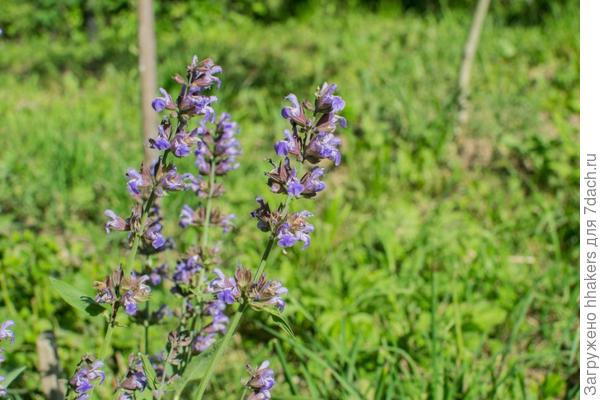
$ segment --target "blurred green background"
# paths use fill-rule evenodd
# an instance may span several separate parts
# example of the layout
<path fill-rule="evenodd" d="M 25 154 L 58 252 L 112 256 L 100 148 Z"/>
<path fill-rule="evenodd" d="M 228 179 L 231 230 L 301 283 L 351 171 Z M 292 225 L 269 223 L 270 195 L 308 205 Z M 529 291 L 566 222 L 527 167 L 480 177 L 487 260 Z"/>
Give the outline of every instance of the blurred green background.
<path fill-rule="evenodd" d="M 315 211 L 313 244 L 307 251 L 277 252 L 267 271 L 290 289 L 287 313 L 296 334 L 293 345 L 266 332 L 256 318 L 247 318 L 209 394 L 214 399 L 239 399 L 245 364 L 270 359 L 278 377 L 273 399 L 352 399 L 352 390 L 367 399 L 570 399 L 578 396 L 578 276 L 579 10 L 577 2 L 542 0 L 492 1 L 475 60 L 472 79 L 471 117 L 465 129 L 456 134 L 456 85 L 462 50 L 475 6 L 473 1 L 420 1 L 233 0 L 221 2 L 155 1 L 159 85 L 174 90 L 170 77 L 184 68 L 193 54 L 214 59 L 224 70 L 217 111 L 229 111 L 241 125 L 242 167 L 228 178 L 224 209 L 238 215 L 236 232 L 223 240 L 226 270 L 232 271 L 237 262 L 255 266 L 266 240 L 249 217 L 256 195 L 268 192 L 263 174 L 274 143 L 286 125 L 278 114 L 289 91 L 308 98 L 322 81 L 336 82 L 347 104 L 348 129 L 342 130 L 343 165 L 328 177 L 328 191 L 305 207 Z M 105 236 L 102 212 L 108 207 L 124 215 L 129 208 L 123 172 L 143 159 L 140 119 L 136 2 L 132 0 L 9 0 L 0 11 L 0 206 L 0 319 L 15 318 L 17 339 L 2 367 L 28 366 L 24 375 L 12 385 L 23 398 L 41 398 L 35 343 L 40 331 L 55 331 L 63 377 L 70 376 L 82 354 L 94 351 L 102 342 L 102 320 L 86 320 L 48 288 L 50 275 L 87 289 L 117 264 L 124 254 L 119 235 Z M 139 347 L 140 327 L 117 329 L 113 370 L 123 372 L 128 354 Z M 194 201 L 189 194 L 170 196 L 165 202 L 168 234 L 180 235 L 175 222 L 181 204 Z M 168 326 L 152 330 L 152 350 L 161 351 Z M 196 239 L 188 233 L 177 243 L 181 249 Z"/>

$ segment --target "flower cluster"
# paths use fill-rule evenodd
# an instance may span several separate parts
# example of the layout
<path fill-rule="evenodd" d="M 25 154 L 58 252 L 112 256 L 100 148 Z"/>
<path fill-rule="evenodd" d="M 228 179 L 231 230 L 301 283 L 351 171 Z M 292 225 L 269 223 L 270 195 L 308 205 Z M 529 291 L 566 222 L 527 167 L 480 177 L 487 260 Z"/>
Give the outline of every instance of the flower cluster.
<path fill-rule="evenodd" d="M 14 325 L 14 321 L 10 320 L 7 320 L 0 325 L 0 342 L 9 339 L 13 344 L 14 340 L 14 332 L 9 328 Z M 3 397 L 7 395 L 7 389 L 1 384 L 5 380 L 5 376 L 0 376 L 0 397 Z M 0 365 L 5 359 L 3 349 L 0 349 Z"/>
<path fill-rule="evenodd" d="M 215 294 L 218 300 L 226 304 L 232 304 L 237 301 L 240 302 L 246 302 L 256 309 L 271 306 L 283 311 L 286 302 L 281 298 L 288 292 L 281 282 L 273 280 L 267 280 L 264 274 L 253 280 L 251 271 L 238 265 L 234 277 L 226 277 L 220 270 L 214 269 L 217 276 L 209 285 L 209 291 Z"/>
<path fill-rule="evenodd" d="M 119 386 L 123 391 L 119 397 L 119 400 L 131 400 L 135 399 L 135 392 L 140 392 L 145 390 L 148 384 L 148 379 L 144 372 L 142 360 L 136 355 L 131 355 L 129 358 L 129 367 L 125 379 L 121 382 Z"/>
<path fill-rule="evenodd" d="M 246 400 L 266 400 L 271 398 L 271 394 L 270 391 L 275 384 L 274 374 L 273 370 L 269 368 L 269 361 L 263 361 L 258 368 L 253 368 L 250 366 L 246 366 L 250 375 L 249 379 L 244 385 L 252 391 Z"/>
<path fill-rule="evenodd" d="M 182 228 L 186 228 L 189 226 L 202 226 L 206 218 L 206 210 L 203 206 L 195 210 L 188 205 L 184 205 L 180 214 L 179 224 Z M 213 209 L 210 214 L 209 223 L 220 227 L 224 233 L 230 232 L 234 226 L 233 221 L 235 218 L 235 214 L 228 214 L 224 215 L 217 209 Z"/>
<path fill-rule="evenodd" d="M 103 367 L 103 362 L 99 360 L 94 360 L 90 357 L 84 356 L 72 378 L 70 379 L 69 384 L 76 394 L 76 400 L 86 400 L 90 398 L 90 392 L 93 390 L 95 382 L 101 384 L 105 381 L 105 375 L 101 368 Z"/>
<path fill-rule="evenodd" d="M 312 198 L 327 187 L 322 179 L 326 171 L 321 165 L 327 160 L 337 167 L 341 162 L 340 139 L 334 134 L 338 126 L 346 127 L 346 120 L 338 114 L 346 106 L 341 97 L 335 95 L 336 85 L 325 83 L 316 92 L 313 105 L 307 101 L 300 103 L 294 94 L 289 94 L 286 98 L 292 105 L 283 108 L 281 114 L 290 123 L 291 129 L 284 130 L 284 138 L 274 145 L 275 152 L 281 159 L 278 164 L 272 163 L 273 169 L 267 173 L 267 183 L 273 193 L 287 195 L 287 201 L 273 212 L 263 198 L 257 198 L 259 206 L 251 215 L 258 220 L 257 225 L 260 230 L 270 232 L 277 240 L 277 244 L 283 248 L 290 248 L 300 241 L 305 249 L 310 243 L 310 235 L 314 228 L 307 220 L 312 214 L 306 210 L 290 214 L 287 210 L 290 199 L 297 198 Z M 304 173 L 298 172 L 302 168 Z"/>
<path fill-rule="evenodd" d="M 133 272 L 128 276 L 124 278 L 122 268 L 119 267 L 103 281 L 95 283 L 97 293 L 95 301 L 100 304 L 108 304 L 114 306 L 123 306 L 127 314 L 131 316 L 137 315 L 138 307 L 138 303 L 146 301 L 150 295 L 151 289 L 146 283 L 150 278 L 146 275 L 139 275 Z"/>
<path fill-rule="evenodd" d="M 198 181 L 188 174 L 180 175 L 175 165 L 167 162 L 169 153 L 178 158 L 188 156 L 196 145 L 199 151 L 205 147 L 200 137 L 205 131 L 206 121 L 214 121 L 215 114 L 212 105 L 217 99 L 213 96 L 207 96 L 202 93 L 215 84 L 220 84 L 220 80 L 213 75 L 221 72 L 221 68 L 208 59 L 200 61 L 195 56 L 187 69 L 186 79 L 177 75 L 174 80 L 181 85 L 180 93 L 175 102 L 165 89 L 160 89 L 162 96 L 155 99 L 152 103 L 154 109 L 165 114 L 158 128 L 157 137 L 150 139 L 150 147 L 159 151 L 158 159 L 148 166 L 142 165 L 139 169 L 129 168 L 126 174 L 128 191 L 135 201 L 129 218 L 122 218 L 110 209 L 105 212 L 108 220 L 105 226 L 106 231 L 129 231 L 132 246 L 136 237 L 142 238 L 142 251 L 152 249 L 159 251 L 165 248 L 171 243 L 162 236 L 162 227 L 155 203 L 156 199 L 165 195 L 169 192 L 185 190 L 199 186 Z M 217 126 L 222 126 L 221 131 L 230 131 L 228 119 L 221 118 Z M 200 127 L 190 127 L 190 120 L 195 117 L 201 117 Z M 220 136 L 233 135 L 225 132 Z"/>

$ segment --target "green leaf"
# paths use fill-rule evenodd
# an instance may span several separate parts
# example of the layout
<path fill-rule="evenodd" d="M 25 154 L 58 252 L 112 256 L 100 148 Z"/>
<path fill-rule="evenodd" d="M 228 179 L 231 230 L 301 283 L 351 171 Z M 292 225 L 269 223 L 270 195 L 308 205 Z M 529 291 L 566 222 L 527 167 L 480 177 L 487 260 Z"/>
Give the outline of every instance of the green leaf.
<path fill-rule="evenodd" d="M 157 376 L 156 378 L 156 373 L 150 361 L 146 355 L 142 353 L 138 353 L 142 361 L 144 372 L 146 376 L 149 380 L 151 388 L 153 389 L 157 389 L 158 383 Z"/>
<path fill-rule="evenodd" d="M 270 314 L 274 322 L 287 334 L 291 337 L 295 337 L 294 333 L 289 322 L 285 316 L 279 311 L 270 307 L 262 307 L 258 310 L 265 311 Z"/>
<path fill-rule="evenodd" d="M 10 372 L 6 374 L 5 379 L 2 383 L 3 387 L 7 387 L 27 368 L 23 366 Z"/>
<path fill-rule="evenodd" d="M 106 308 L 98 303 L 91 297 L 81 292 L 76 288 L 66 282 L 53 278 L 49 278 L 52 287 L 63 300 L 75 308 L 91 316 L 96 316 L 106 311 Z"/>

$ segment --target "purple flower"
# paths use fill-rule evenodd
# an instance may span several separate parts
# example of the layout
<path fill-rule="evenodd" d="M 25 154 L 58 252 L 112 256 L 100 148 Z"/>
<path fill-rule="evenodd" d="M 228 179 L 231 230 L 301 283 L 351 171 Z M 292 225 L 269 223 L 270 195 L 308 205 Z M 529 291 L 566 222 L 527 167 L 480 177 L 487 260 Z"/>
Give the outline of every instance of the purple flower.
<path fill-rule="evenodd" d="M 174 109 L 175 105 L 171 97 L 165 89 L 161 88 L 159 90 L 163 97 L 156 97 L 152 102 L 152 107 L 156 112 L 160 112 L 167 108 L 170 109 Z"/>
<path fill-rule="evenodd" d="M 302 126 L 306 126 L 308 121 L 304 113 L 303 109 L 298 100 L 296 95 L 290 94 L 284 98 L 291 102 L 291 106 L 284 107 L 281 112 L 282 117 Z"/>
<path fill-rule="evenodd" d="M 341 142 L 340 139 L 335 136 L 331 133 L 319 132 L 310 142 L 307 148 L 307 159 L 315 164 L 322 159 L 330 159 L 337 167 L 341 162 L 341 154 L 338 148 Z"/>
<path fill-rule="evenodd" d="M 129 225 L 126 220 L 118 216 L 113 210 L 107 209 L 103 214 L 110 219 L 106 222 L 105 227 L 106 233 L 110 233 L 111 230 L 118 231 L 124 231 L 129 229 Z"/>
<path fill-rule="evenodd" d="M 186 187 L 182 176 L 177 174 L 177 170 L 175 166 L 172 166 L 166 173 L 162 178 L 160 183 L 162 188 L 168 191 L 177 191 L 182 190 Z"/>
<path fill-rule="evenodd" d="M 259 279 L 250 285 L 248 296 L 253 306 L 257 307 L 272 306 L 276 307 L 279 311 L 283 311 L 285 307 L 285 302 L 282 297 L 288 293 L 288 289 L 284 287 L 281 282 L 273 280 L 267 280 L 264 274 L 259 277 Z"/>
<path fill-rule="evenodd" d="M 194 223 L 194 218 L 195 212 L 190 206 L 186 204 L 182 208 L 180 215 L 179 222 L 180 227 L 185 228 Z"/>
<path fill-rule="evenodd" d="M 304 187 L 297 178 L 295 169 L 293 169 L 293 175 L 289 177 L 288 181 L 287 182 L 287 192 L 291 195 L 295 197 L 300 197 L 300 196 L 304 190 Z"/>
<path fill-rule="evenodd" d="M 222 229 L 224 233 L 230 232 L 234 226 L 233 222 L 237 215 L 233 214 L 229 214 L 222 217 L 219 222 L 219 225 Z"/>
<path fill-rule="evenodd" d="M 225 277 L 221 270 L 215 267 L 214 271 L 217 276 L 217 278 L 211 281 L 208 288 L 209 292 L 216 294 L 218 299 L 222 301 L 227 304 L 233 304 L 238 297 L 239 297 L 240 293 L 234 278 L 232 277 Z"/>
<path fill-rule="evenodd" d="M 0 384 L 0 397 L 5 397 L 8 393 L 6 389 Z M 0 376 L 0 383 L 2 382 L 6 379 L 5 378 L 4 376 Z"/>
<path fill-rule="evenodd" d="M 325 189 L 326 185 L 320 179 L 324 174 L 324 170 L 319 167 L 315 167 L 310 171 L 305 174 L 301 180 L 301 182 L 304 188 L 302 195 L 308 198 L 315 196 L 319 192 Z"/>
<path fill-rule="evenodd" d="M 89 398 L 89 393 L 93 388 L 95 382 L 99 381 L 99 385 L 103 383 L 105 379 L 105 374 L 101 369 L 103 366 L 103 362 L 99 360 L 92 363 L 90 360 L 85 360 L 85 362 L 81 363 L 76 372 L 69 382 L 71 386 L 77 395 L 76 400 L 85 400 Z"/>
<path fill-rule="evenodd" d="M 192 279 L 203 267 L 199 260 L 199 256 L 195 255 L 186 259 L 182 259 L 176 264 L 176 268 L 173 276 L 173 280 L 176 284 L 181 285 L 188 285 L 192 283 Z"/>
<path fill-rule="evenodd" d="M 300 211 L 289 216 L 287 221 L 285 222 L 278 228 L 277 233 L 278 245 L 283 248 L 291 247 L 299 241 L 304 243 L 304 249 L 310 245 L 310 234 L 314 229 L 313 225 L 310 224 L 305 220 L 313 215 L 307 211 Z"/>
<path fill-rule="evenodd" d="M 274 146 L 276 154 L 279 156 L 286 156 L 289 154 L 300 155 L 300 144 L 298 139 L 292 135 L 290 131 L 286 129 L 284 132 L 284 140 L 278 141 Z"/>
<path fill-rule="evenodd" d="M 324 113 L 335 113 L 341 111 L 345 106 L 345 102 L 341 97 L 333 95 L 338 86 L 334 84 L 329 85 L 326 81 L 318 92 L 316 102 L 316 111 Z"/>
<path fill-rule="evenodd" d="M 131 273 L 130 277 L 122 282 L 122 288 L 124 292 L 120 302 L 123 304 L 126 313 L 131 316 L 135 315 L 137 312 L 137 303 L 140 302 L 147 301 L 151 291 L 150 287 L 144 283 L 150 278 L 146 275 L 139 276 L 134 273 Z"/>
<path fill-rule="evenodd" d="M 161 265 L 155 268 L 150 271 L 149 276 L 150 282 L 152 286 L 158 286 L 162 281 L 164 279 L 167 277 L 167 265 L 165 264 L 161 264 Z"/>
<path fill-rule="evenodd" d="M 247 368 L 251 378 L 246 382 L 245 386 L 246 386 L 253 391 L 247 398 L 247 400 L 266 400 L 271 398 L 270 391 L 275 384 L 274 374 L 273 370 L 269 368 L 269 361 L 263 361 L 258 368 L 255 369 L 248 366 Z"/>
<path fill-rule="evenodd" d="M 148 240 L 151 244 L 153 248 L 157 250 L 162 248 L 167 242 L 162 233 L 162 226 L 159 221 L 155 221 L 154 223 L 150 224 L 144 233 L 144 238 Z"/>
<path fill-rule="evenodd" d="M 149 185 L 148 179 L 143 175 L 139 172 L 132 168 L 129 168 L 126 174 L 128 178 L 128 189 L 131 194 L 135 196 L 139 196 L 142 188 Z"/>
<path fill-rule="evenodd" d="M 177 157 L 184 157 L 190 154 L 191 150 L 191 146 L 196 140 L 194 136 L 181 132 L 176 134 L 170 145 L 174 155 Z"/>
<path fill-rule="evenodd" d="M 15 324 L 13 320 L 8 320 L 4 322 L 3 322 L 0 327 L 0 342 L 6 339 L 10 339 L 11 343 L 14 343 L 14 332 L 10 329 L 9 328 Z"/>
<path fill-rule="evenodd" d="M 150 147 L 158 150 L 162 151 L 166 150 L 170 148 L 170 144 L 168 136 L 167 129 L 171 130 L 170 129 L 170 125 L 167 121 L 160 124 L 158 128 L 158 133 L 157 137 L 153 139 L 149 139 Z"/>
<path fill-rule="evenodd" d="M 194 339 L 192 346 L 193 351 L 197 353 L 201 353 L 205 351 L 216 342 L 217 337 L 216 333 L 202 333 L 197 336 Z"/>

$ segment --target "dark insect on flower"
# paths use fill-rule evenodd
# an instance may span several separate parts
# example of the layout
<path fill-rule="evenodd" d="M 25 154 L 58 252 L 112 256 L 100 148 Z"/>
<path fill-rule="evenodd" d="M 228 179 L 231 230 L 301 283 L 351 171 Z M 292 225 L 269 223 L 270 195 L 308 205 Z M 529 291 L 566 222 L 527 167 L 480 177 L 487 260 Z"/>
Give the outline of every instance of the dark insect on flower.
<path fill-rule="evenodd" d="M 278 212 L 272 212 L 269 205 L 263 198 L 259 196 L 255 198 L 259 206 L 257 209 L 251 212 L 251 216 L 257 219 L 257 226 L 261 231 L 266 232 L 271 231 L 279 222 L 280 216 Z"/>
<path fill-rule="evenodd" d="M 313 215 L 307 211 L 301 211 L 292 214 L 287 217 L 287 220 L 278 227 L 276 234 L 278 241 L 278 245 L 283 248 L 291 247 L 299 241 L 304 243 L 304 249 L 310 245 L 310 235 L 315 227 L 307 222 L 307 218 Z"/>
<path fill-rule="evenodd" d="M 158 133 L 156 138 L 149 139 L 150 147 L 157 150 L 161 151 L 165 151 L 171 147 L 170 140 L 171 128 L 171 124 L 168 118 L 164 118 L 161 122 L 158 128 Z"/>
<path fill-rule="evenodd" d="M 275 384 L 274 374 L 273 370 L 269 368 L 269 361 L 263 361 L 257 369 L 247 365 L 247 369 L 250 375 L 250 379 L 244 384 L 253 392 L 245 400 L 267 400 L 271 398 L 270 390 L 272 389 Z"/>
<path fill-rule="evenodd" d="M 84 356 L 79 364 L 74 376 L 70 379 L 69 384 L 77 395 L 76 400 L 85 400 L 89 399 L 90 393 L 89 393 L 93 388 L 95 384 L 102 384 L 105 379 L 105 375 L 101 368 L 103 367 L 103 362 L 99 360 L 94 361 L 92 357 Z"/>

